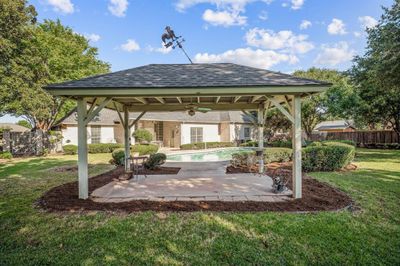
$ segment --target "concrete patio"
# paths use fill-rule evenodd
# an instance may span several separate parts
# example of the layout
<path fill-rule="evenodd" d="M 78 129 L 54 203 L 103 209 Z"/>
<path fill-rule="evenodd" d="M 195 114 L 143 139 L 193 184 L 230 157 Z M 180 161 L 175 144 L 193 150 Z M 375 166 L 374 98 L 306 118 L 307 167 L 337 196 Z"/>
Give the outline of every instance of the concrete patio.
<path fill-rule="evenodd" d="M 272 190 L 272 180 L 270 177 L 252 173 L 226 174 L 225 171 L 228 162 L 167 162 L 164 166 L 175 167 L 181 167 L 180 172 L 176 175 L 150 175 L 145 178 L 144 176 L 126 181 L 114 181 L 94 191 L 91 196 L 92 200 L 99 202 L 119 202 L 135 200 L 170 201 L 254 201 L 275 202 L 292 200 L 291 196 L 292 192 L 289 190 L 281 194 L 275 194 Z"/>

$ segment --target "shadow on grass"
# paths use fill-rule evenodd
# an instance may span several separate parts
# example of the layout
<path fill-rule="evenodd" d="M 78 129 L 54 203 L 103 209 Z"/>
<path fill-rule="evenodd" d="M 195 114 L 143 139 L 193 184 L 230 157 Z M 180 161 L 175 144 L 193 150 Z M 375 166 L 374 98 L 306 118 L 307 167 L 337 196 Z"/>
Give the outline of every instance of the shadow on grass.
<path fill-rule="evenodd" d="M 0 178 L 5 177 L 9 175 L 21 174 L 22 173 L 31 172 L 36 174 L 38 170 L 39 171 L 47 169 L 58 166 L 73 164 L 77 164 L 75 160 L 66 160 L 61 157 L 59 158 L 50 158 L 42 157 L 44 158 L 39 158 L 23 160 L 10 161 L 10 162 L 6 164 L 0 165 Z"/>
<path fill-rule="evenodd" d="M 396 162 L 396 161 L 400 163 L 400 150 L 386 150 L 366 149 L 357 149 L 356 157 L 356 161 L 359 162 L 388 162 L 386 161 Z"/>

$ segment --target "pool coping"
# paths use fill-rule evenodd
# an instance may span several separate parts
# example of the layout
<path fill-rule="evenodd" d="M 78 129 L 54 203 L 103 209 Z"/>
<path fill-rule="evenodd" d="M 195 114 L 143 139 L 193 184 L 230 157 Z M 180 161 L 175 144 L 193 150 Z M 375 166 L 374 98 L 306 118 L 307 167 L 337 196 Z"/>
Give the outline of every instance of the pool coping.
<path fill-rule="evenodd" d="M 171 151 L 170 153 L 166 153 L 167 157 L 166 163 L 167 162 L 194 162 L 192 163 L 201 162 L 207 162 L 205 161 L 182 161 L 168 160 L 168 156 L 171 155 L 187 155 L 199 153 L 205 153 L 219 151 L 231 149 L 242 149 L 251 150 L 254 148 L 252 147 L 224 147 L 222 148 L 213 148 L 209 149 L 191 150 L 187 150 Z M 230 159 L 224 159 L 220 160 L 214 160 L 211 162 L 217 162 L 230 161 Z"/>

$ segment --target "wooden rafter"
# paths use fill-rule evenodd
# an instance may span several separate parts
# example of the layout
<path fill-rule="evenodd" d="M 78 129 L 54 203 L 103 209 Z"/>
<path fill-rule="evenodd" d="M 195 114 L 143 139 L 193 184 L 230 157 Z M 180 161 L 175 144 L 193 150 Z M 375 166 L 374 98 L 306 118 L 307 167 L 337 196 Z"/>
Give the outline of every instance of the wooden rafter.
<path fill-rule="evenodd" d="M 144 104 L 147 104 L 148 103 L 146 99 L 142 97 L 135 97 L 134 99 Z"/>
<path fill-rule="evenodd" d="M 294 123 L 294 119 L 292 115 L 274 98 L 272 97 L 270 98 L 269 99 L 275 107 L 279 110 L 293 123 Z"/>
<path fill-rule="evenodd" d="M 254 96 L 252 97 L 250 102 L 253 103 L 262 98 L 263 97 L 265 96 L 261 95 L 256 95 L 258 96 Z"/>
<path fill-rule="evenodd" d="M 217 96 L 215 101 L 216 105 L 220 100 L 221 96 Z"/>
<path fill-rule="evenodd" d="M 182 104 L 183 103 L 181 97 L 176 97 L 179 103 Z"/>
<path fill-rule="evenodd" d="M 155 97 L 156 100 L 163 104 L 165 104 L 165 100 L 161 97 Z"/>
<path fill-rule="evenodd" d="M 135 124 L 136 126 L 136 124 L 146 112 L 147 111 L 143 111 L 129 126 L 129 128 L 132 128 Z"/>
<path fill-rule="evenodd" d="M 235 96 L 233 99 L 233 103 L 235 103 L 243 96 Z"/>
<path fill-rule="evenodd" d="M 87 115 L 84 121 L 85 125 L 87 125 L 102 109 L 112 101 L 112 98 L 110 97 L 105 99 L 99 104 L 99 106 L 91 112 L 89 113 L 87 113 Z"/>

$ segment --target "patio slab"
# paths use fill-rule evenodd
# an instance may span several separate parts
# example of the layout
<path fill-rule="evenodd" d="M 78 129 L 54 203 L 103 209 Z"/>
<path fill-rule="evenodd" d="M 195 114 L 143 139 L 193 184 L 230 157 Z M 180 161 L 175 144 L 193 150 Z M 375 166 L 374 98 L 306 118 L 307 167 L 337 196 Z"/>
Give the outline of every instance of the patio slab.
<path fill-rule="evenodd" d="M 177 175 L 151 175 L 146 178 L 143 176 L 127 181 L 114 181 L 93 191 L 91 196 L 93 201 L 100 202 L 121 202 L 135 200 L 170 201 L 267 201 L 273 202 L 290 200 L 291 190 L 279 195 L 272 192 L 272 179 L 267 176 L 261 176 L 257 174 L 248 173 L 232 174 L 226 174 L 225 171 L 228 162 L 168 162 L 164 166 L 173 167 L 180 167 L 181 169 Z"/>

